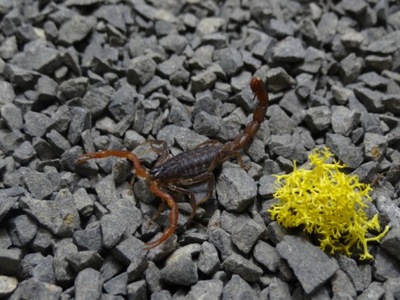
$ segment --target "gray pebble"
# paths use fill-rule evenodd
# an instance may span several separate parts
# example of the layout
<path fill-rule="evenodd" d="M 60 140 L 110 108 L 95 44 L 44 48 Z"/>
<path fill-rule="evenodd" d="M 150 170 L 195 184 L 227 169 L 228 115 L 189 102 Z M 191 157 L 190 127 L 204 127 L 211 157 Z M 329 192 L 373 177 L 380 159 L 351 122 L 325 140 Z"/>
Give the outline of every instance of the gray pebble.
<path fill-rule="evenodd" d="M 50 196 L 53 192 L 53 187 L 51 183 L 48 179 L 45 174 L 35 171 L 31 171 L 33 172 L 30 172 L 24 176 L 24 181 L 29 191 L 34 198 L 42 200 Z"/>
<path fill-rule="evenodd" d="M 355 88 L 354 92 L 356 96 L 363 104 L 367 109 L 370 112 L 382 112 L 384 108 L 384 106 L 382 102 L 383 96 L 383 94 L 377 91 L 374 91 L 367 88 Z"/>
<path fill-rule="evenodd" d="M 26 142 L 21 143 L 15 150 L 13 154 L 13 158 L 17 161 L 24 165 L 26 164 L 34 158 L 36 154 L 36 152 L 32 145 L 29 141 L 24 141 Z"/>
<path fill-rule="evenodd" d="M 323 131 L 328 128 L 331 123 L 331 111 L 329 107 L 323 106 L 319 106 L 315 107 L 312 107 L 307 110 L 305 120 L 311 132 L 318 132 Z"/>
<path fill-rule="evenodd" d="M 215 73 L 208 69 L 206 69 L 206 70 L 196 75 L 191 77 L 191 89 L 194 93 L 212 88 L 217 80 L 217 75 L 216 77 Z"/>
<path fill-rule="evenodd" d="M 305 56 L 305 51 L 301 42 L 302 41 L 298 39 L 293 37 L 288 37 L 283 40 L 277 43 L 273 51 L 272 58 L 275 62 L 294 63 L 300 62 L 304 60 Z"/>
<path fill-rule="evenodd" d="M 145 255 L 145 251 L 143 250 L 144 244 L 142 241 L 132 236 L 130 236 L 130 237 L 122 241 L 116 246 L 113 249 L 113 253 L 116 258 L 123 264 L 127 266 L 129 266 L 131 262 L 135 260 L 136 258 L 141 257 Z"/>
<path fill-rule="evenodd" d="M 170 101 L 171 105 L 171 109 L 168 118 L 169 122 L 170 122 L 178 126 L 183 127 L 190 128 L 192 125 L 190 112 L 188 110 L 185 106 L 174 98 Z"/>
<path fill-rule="evenodd" d="M 274 278 L 268 282 L 268 286 L 264 289 L 261 291 L 260 296 L 261 299 L 286 299 L 291 298 L 290 291 L 288 283 L 285 282 L 280 279 L 275 277 L 276 278 Z M 318 299 L 318 292 L 317 292 L 313 294 L 314 298 Z M 293 293 L 292 297 L 296 298 L 296 294 L 294 293 Z M 326 292 L 327 296 L 328 298 L 328 292 Z"/>
<path fill-rule="evenodd" d="M 400 112 L 400 97 L 397 95 L 390 94 L 392 95 L 387 95 L 382 98 L 382 102 L 386 110 L 396 114 L 399 114 Z"/>
<path fill-rule="evenodd" d="M 338 270 L 334 275 L 331 280 L 332 288 L 333 291 L 339 291 L 333 294 L 337 296 L 338 296 L 338 294 L 342 295 L 344 294 L 349 296 L 354 299 L 357 295 L 357 293 L 349 277 L 348 277 L 344 271 L 340 270 Z"/>
<path fill-rule="evenodd" d="M 1 80 L 0 81 L 0 94 L 3 95 L 0 100 L 0 104 L 3 105 L 8 103 L 12 103 L 12 102 L 15 98 L 16 95 L 12 86 L 9 82 Z"/>
<path fill-rule="evenodd" d="M 308 295 L 315 291 L 325 283 L 325 281 L 332 277 L 335 272 L 340 268 L 335 261 L 330 259 L 322 250 L 299 237 L 293 236 L 286 236 L 282 242 L 277 245 L 277 251 L 282 258 L 286 259 L 289 265 L 293 270 L 295 275 L 300 282 L 304 290 Z M 296 262 L 302 261 L 301 266 Z"/>
<path fill-rule="evenodd" d="M 387 235 L 383 238 L 381 243 L 382 247 L 383 248 L 390 254 L 394 257 L 399 261 L 400 259 L 400 255 L 398 251 L 400 243 L 400 228 L 398 227 L 395 227 L 391 228 Z"/>
<path fill-rule="evenodd" d="M 213 138 L 217 136 L 221 129 L 221 122 L 219 117 L 212 115 L 211 115 L 206 112 L 202 111 L 197 114 L 196 115 L 194 119 L 193 128 L 197 133 L 208 136 L 208 137 Z"/>
<path fill-rule="evenodd" d="M 340 62 L 340 73 L 343 79 L 343 82 L 347 84 L 355 82 L 358 78 L 361 72 L 361 70 L 363 66 L 363 60 L 355 55 L 354 53 L 351 53 Z"/>
<path fill-rule="evenodd" d="M 283 109 L 282 109 L 277 105 L 272 105 L 269 109 L 269 114 L 270 112 L 271 116 L 269 119 L 269 126 L 272 135 L 278 135 L 291 134 L 296 126 L 295 122 L 287 115 Z M 315 115 L 310 112 L 309 115 Z M 316 109 L 312 110 L 313 111 Z"/>
<path fill-rule="evenodd" d="M 233 252 L 233 244 L 231 240 L 231 235 L 222 229 L 221 228 L 217 228 L 209 232 L 209 242 L 215 246 L 218 250 L 223 260 L 230 256 Z"/>
<path fill-rule="evenodd" d="M 32 58 L 33 62 L 33 70 L 40 72 L 40 73 L 49 74 L 53 73 L 61 64 L 61 56 L 59 51 L 53 48 L 43 46 L 39 46 L 37 50 L 34 54 Z"/>
<path fill-rule="evenodd" d="M 276 190 L 276 186 L 275 185 L 276 179 L 274 176 L 270 175 L 263 175 L 259 180 L 259 194 L 264 198 L 270 198 Z"/>
<path fill-rule="evenodd" d="M 341 270 L 343 270 L 349 278 L 357 292 L 359 292 L 365 289 L 366 287 L 362 273 L 355 260 L 343 255 L 340 255 L 337 260 Z"/>
<path fill-rule="evenodd" d="M 386 152 L 388 145 L 387 138 L 384 136 L 380 134 L 368 132 L 366 132 L 364 136 L 364 154 L 367 159 L 380 162 L 383 158 Z"/>
<path fill-rule="evenodd" d="M 134 58 L 130 61 L 126 72 L 127 80 L 130 84 L 137 85 L 144 85 L 150 81 L 154 76 L 157 65 L 152 58 L 146 55 L 142 55 Z"/>
<path fill-rule="evenodd" d="M 13 130 L 18 130 L 22 128 L 23 126 L 22 112 L 21 109 L 14 104 L 12 103 L 8 103 L 4 105 L 1 105 L 0 110 L 0 112 L 8 127 Z"/>
<path fill-rule="evenodd" d="M 7 275 L 16 276 L 20 276 L 21 273 L 22 253 L 20 249 L 0 249 L 0 264 L 2 267 L 2 274 Z"/>
<path fill-rule="evenodd" d="M 98 251 L 102 249 L 102 234 L 100 224 L 99 222 L 94 222 L 88 225 L 87 225 L 85 229 L 81 230 L 77 230 L 73 233 L 73 237 L 74 243 L 82 249 L 94 251 Z"/>
<path fill-rule="evenodd" d="M 232 241 L 237 248 L 244 253 L 248 254 L 261 235 L 265 232 L 265 226 L 263 226 L 252 219 L 247 219 L 243 222 L 237 222 L 234 226 L 232 232 Z"/>
<path fill-rule="evenodd" d="M 32 136 L 41 137 L 46 133 L 47 129 L 50 125 L 52 123 L 51 119 L 47 116 L 41 113 L 39 113 L 30 111 L 24 114 L 24 132 Z"/>
<path fill-rule="evenodd" d="M 65 81 L 60 84 L 58 88 L 58 92 L 60 96 L 61 99 L 69 100 L 75 98 L 79 97 L 83 97 L 86 92 L 89 83 L 89 79 L 86 77 L 77 77 Z"/>
<path fill-rule="evenodd" d="M 103 284 L 103 288 L 108 294 L 115 295 L 121 295 L 125 296 L 126 294 L 126 289 L 128 280 L 128 276 L 126 272 L 124 272 L 112 278 Z"/>
<path fill-rule="evenodd" d="M 219 203 L 227 209 L 231 211 L 240 212 L 246 209 L 248 205 L 252 203 L 257 193 L 257 187 L 254 181 L 243 169 L 239 168 L 223 168 L 222 172 L 219 177 L 216 185 L 216 189 L 218 196 Z"/>
<path fill-rule="evenodd" d="M 244 65 L 242 56 L 240 52 L 236 49 L 234 48 L 224 48 L 219 51 L 218 55 L 220 60 L 220 64 L 225 73 L 229 76 L 232 76 L 238 73 Z"/>
<path fill-rule="evenodd" d="M 334 132 L 341 135 L 348 136 L 357 125 L 359 121 L 360 117 L 360 114 L 353 110 L 349 110 L 347 107 L 343 106 L 333 106 L 332 109 L 331 125 Z"/>
<path fill-rule="evenodd" d="M 192 257 L 190 253 L 181 253 L 180 250 L 178 254 L 176 250 L 166 261 L 166 265 L 161 271 L 161 275 L 164 281 L 169 284 L 188 286 L 195 284 L 198 280 L 197 266 Z"/>
<path fill-rule="evenodd" d="M 281 67 L 275 67 L 277 68 L 272 68 L 267 72 L 268 82 L 268 88 L 273 92 L 277 92 L 288 89 L 289 88 L 293 85 L 295 84 L 295 80 L 286 72 L 286 70 Z"/>
<path fill-rule="evenodd" d="M 186 47 L 188 43 L 188 41 L 184 36 L 174 33 L 172 33 L 164 37 L 159 40 L 160 46 L 161 46 L 167 51 L 171 51 L 174 53 L 179 54 L 177 55 L 182 54 Z"/>
<path fill-rule="evenodd" d="M 29 299 L 34 295 L 40 299 L 60 299 L 62 292 L 62 288 L 56 285 L 44 282 L 39 281 L 39 279 L 31 278 L 19 283 L 17 290 L 16 289 L 15 293 L 21 299 Z"/>
<path fill-rule="evenodd" d="M 40 77 L 40 73 L 19 67 L 15 65 L 10 64 L 6 64 L 4 67 L 4 74 L 9 78 L 10 82 L 25 90 L 26 89 L 35 87 L 34 86 Z"/>
<path fill-rule="evenodd" d="M 341 135 L 337 134 L 330 134 L 328 133 L 326 137 L 326 144 L 331 150 L 339 159 L 342 163 L 346 164 L 349 168 L 354 169 L 358 167 L 363 161 L 362 149 L 353 145 L 350 139 Z"/>
<path fill-rule="evenodd" d="M 90 112 L 93 119 L 97 119 L 103 113 L 107 106 L 109 102 L 111 97 L 115 91 L 112 87 L 105 85 L 107 86 L 95 87 L 89 88 L 82 100 L 82 106 Z"/>
<path fill-rule="evenodd" d="M 143 256 L 137 256 L 139 257 L 134 258 L 130 265 L 127 267 L 128 281 L 130 282 L 138 279 L 141 278 L 144 272 L 147 268 L 149 263 L 147 259 Z"/>
<path fill-rule="evenodd" d="M 1 275 L 0 278 L 0 297 L 6 297 L 10 295 L 17 287 L 18 283 L 18 281 L 16 277 L 6 276 Z"/>
<path fill-rule="evenodd" d="M 374 260 L 373 271 L 373 275 L 376 279 L 380 281 L 384 281 L 390 278 L 399 278 L 400 276 L 400 263 L 397 261 L 383 249 L 378 249 L 378 251 L 376 255 Z"/>
<path fill-rule="evenodd" d="M 64 44 L 69 45 L 73 44 L 82 40 L 87 36 L 95 25 L 96 21 L 94 17 L 83 16 L 76 14 L 69 20 L 63 23 L 59 30 L 59 34 L 58 38 L 60 42 Z"/>
<path fill-rule="evenodd" d="M 33 277 L 40 281 L 55 284 L 55 276 L 53 268 L 53 257 L 49 255 L 44 257 L 41 253 L 31 253 L 24 256 L 22 264 L 24 274 L 30 277 Z"/>
<path fill-rule="evenodd" d="M 127 288 L 127 293 L 128 299 L 143 300 L 144 300 L 148 299 L 147 290 L 146 280 L 141 280 L 139 281 L 133 282 L 127 285 L 126 290 Z"/>
<path fill-rule="evenodd" d="M 11 36 L 7 38 L 6 38 L 0 47 L 0 57 L 5 60 L 11 59 L 14 55 L 18 53 L 18 47 L 17 40 L 16 36 Z"/>
<path fill-rule="evenodd" d="M 376 72 L 367 72 L 369 73 L 365 73 L 359 76 L 359 80 L 363 81 L 369 88 L 374 89 L 381 89 L 385 88 L 388 84 L 389 80 L 386 78 L 377 74 Z"/>
<path fill-rule="evenodd" d="M 374 299 L 378 299 L 383 297 L 385 293 L 385 291 L 383 287 L 382 288 L 382 283 L 378 282 L 373 282 L 356 298 L 360 300 Z"/>
<path fill-rule="evenodd" d="M 145 272 L 145 279 L 150 293 L 154 293 L 160 291 L 163 287 L 163 283 L 161 275 L 161 272 L 154 263 L 155 262 L 149 261 L 149 265 Z"/>
<path fill-rule="evenodd" d="M 251 282 L 258 281 L 263 273 L 262 269 L 256 265 L 251 261 L 237 254 L 234 253 L 224 260 L 222 264 L 225 269 L 232 273 L 240 275 L 244 279 Z"/>
<path fill-rule="evenodd" d="M 199 256 L 198 263 L 198 269 L 203 273 L 207 275 L 213 275 L 220 267 L 220 263 L 217 250 L 216 249 L 214 245 L 208 242 L 204 242 L 202 245 L 202 249 Z"/>
<path fill-rule="evenodd" d="M 231 279 L 230 280 L 224 287 L 221 300 L 222 299 L 224 300 L 233 299 L 237 300 L 242 299 L 257 299 L 255 291 L 252 288 L 242 277 L 236 274 L 233 274 Z"/>
<path fill-rule="evenodd" d="M 35 236 L 37 232 L 38 228 L 37 224 L 33 222 L 33 220 L 29 218 L 25 215 L 21 215 L 14 218 L 10 219 L 8 223 L 9 227 L 9 233 L 14 246 L 21 247 L 26 246 Z"/>
<path fill-rule="evenodd" d="M 157 90 L 165 88 L 167 85 L 167 81 L 162 79 L 158 76 L 157 75 L 153 77 L 152 78 L 144 87 L 140 89 L 140 93 L 144 94 L 146 96 Z"/>
<path fill-rule="evenodd" d="M 331 43 L 336 34 L 338 22 L 338 18 L 336 14 L 332 12 L 326 12 L 322 14 L 322 15 L 317 26 L 319 34 L 319 37 L 323 44 L 327 44 Z"/>
<path fill-rule="evenodd" d="M 102 293 L 102 282 L 100 272 L 91 268 L 87 268 L 79 272 L 75 280 L 75 299 L 83 300 L 86 299 L 99 299 Z"/>
<path fill-rule="evenodd" d="M 88 268 L 92 268 L 96 270 L 100 269 L 102 265 L 103 261 L 103 258 L 96 252 L 98 251 L 89 250 L 91 251 L 79 251 L 76 255 L 68 257 L 67 260 L 75 272 L 78 273 L 82 270 Z"/>
<path fill-rule="evenodd" d="M 56 197 L 53 201 L 46 201 L 26 198 L 26 197 L 21 198 L 20 203 L 21 207 L 33 218 L 39 222 L 43 226 L 50 230 L 53 234 L 61 236 L 71 236 L 73 231 L 79 227 L 80 223 L 78 212 L 76 211 L 72 195 L 68 190 L 64 189 L 59 191 Z"/>
<path fill-rule="evenodd" d="M 267 243 L 263 241 L 259 240 L 253 250 L 253 255 L 256 261 L 267 269 L 272 272 L 276 272 L 278 269 L 280 262 L 281 264 L 281 259 L 276 249 Z"/>
<path fill-rule="evenodd" d="M 190 290 L 186 296 L 185 299 L 191 300 L 204 299 L 220 299 L 222 293 L 223 287 L 223 282 L 219 280 L 211 279 L 213 280 L 203 280 L 199 281 L 194 285 L 192 285 Z"/>
<path fill-rule="evenodd" d="M 68 135 L 68 139 L 71 144 L 74 145 L 81 139 L 82 132 L 83 132 L 88 129 L 91 128 L 91 122 L 92 122 L 90 113 L 87 109 L 79 107 L 70 107 L 71 119 Z"/>
<path fill-rule="evenodd" d="M 52 113 L 52 123 L 49 127 L 49 130 L 53 130 L 53 129 L 60 133 L 65 133 L 68 129 L 69 124 L 71 119 L 71 115 L 67 105 L 61 105 L 53 115 Z"/>

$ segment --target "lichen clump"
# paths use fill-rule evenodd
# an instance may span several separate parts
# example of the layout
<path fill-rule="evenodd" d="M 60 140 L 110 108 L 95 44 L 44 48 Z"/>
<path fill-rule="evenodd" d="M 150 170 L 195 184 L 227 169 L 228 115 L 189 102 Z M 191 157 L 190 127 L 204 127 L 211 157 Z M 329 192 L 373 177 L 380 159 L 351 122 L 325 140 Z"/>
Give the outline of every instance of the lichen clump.
<path fill-rule="evenodd" d="M 276 175 L 278 188 L 273 196 L 280 201 L 269 210 L 273 219 L 286 228 L 302 226 L 307 233 L 316 233 L 320 238 L 320 246 L 322 250 L 330 250 L 331 254 L 338 252 L 351 255 L 350 248 L 355 245 L 364 252 L 360 255 L 360 259 L 373 259 L 367 248 L 367 242 L 378 241 L 388 232 L 388 225 L 384 231 L 375 237 L 364 237 L 369 230 L 381 231 L 377 214 L 369 221 L 365 211 L 371 199 L 369 194 L 372 189 L 369 184 L 360 183 L 358 177 L 345 174 L 340 171 L 346 165 L 341 165 L 336 161 L 330 162 L 332 155 L 328 148 L 314 150 L 309 156 L 310 169 L 297 168 L 295 162 L 293 173 L 286 175 Z"/>

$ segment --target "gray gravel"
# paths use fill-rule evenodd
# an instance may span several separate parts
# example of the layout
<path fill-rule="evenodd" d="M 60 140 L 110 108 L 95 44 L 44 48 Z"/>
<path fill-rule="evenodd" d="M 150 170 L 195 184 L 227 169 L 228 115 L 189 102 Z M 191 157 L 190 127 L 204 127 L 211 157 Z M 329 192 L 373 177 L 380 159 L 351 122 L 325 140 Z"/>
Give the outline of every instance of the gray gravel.
<path fill-rule="evenodd" d="M 279 1 L 104 1 L 100 0 L 32 1 L 0 1 L 0 298 L 15 299 L 358 299 L 400 299 L 400 293 L 400 63 L 400 5 L 397 0 Z M 292 172 L 294 159 L 301 167 L 311 150 L 325 145 L 347 166 L 344 172 L 358 175 L 361 181 L 373 184 L 372 201 L 367 215 L 379 214 L 380 223 L 392 227 L 381 243 L 368 245 L 375 261 L 360 262 L 356 256 L 331 255 L 320 250 L 317 237 L 280 227 L 266 212 L 274 202 L 275 174 Z M 193 148 L 210 138 L 225 142 L 234 138 L 249 121 L 255 102 L 248 84 L 252 76 L 268 77 L 270 102 L 266 119 L 251 145 L 242 154 L 242 165 L 235 160 L 223 164 L 215 173 L 215 187 L 211 199 L 198 208 L 191 224 L 187 224 L 191 208 L 186 198 L 173 194 L 180 208 L 178 227 L 172 238 L 152 251 L 143 251 L 144 244 L 169 225 L 168 208 L 153 220 L 159 201 L 149 190 L 145 181 L 137 181 L 131 186 L 131 163 L 113 158 L 76 165 L 76 158 L 83 153 L 108 149 L 135 150 L 147 168 L 151 168 L 159 153 L 142 142 L 153 139 L 164 140 L 173 155 Z M 204 193 L 204 185 L 190 187 L 199 199 Z"/>

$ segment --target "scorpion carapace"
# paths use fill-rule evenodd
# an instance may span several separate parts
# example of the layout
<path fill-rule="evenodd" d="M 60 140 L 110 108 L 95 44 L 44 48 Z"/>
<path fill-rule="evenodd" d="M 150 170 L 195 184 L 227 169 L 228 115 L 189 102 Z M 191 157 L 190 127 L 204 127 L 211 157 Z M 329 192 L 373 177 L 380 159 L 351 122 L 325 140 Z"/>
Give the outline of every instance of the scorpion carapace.
<path fill-rule="evenodd" d="M 240 152 L 251 140 L 256 134 L 264 120 L 269 102 L 267 84 L 264 84 L 263 80 L 257 77 L 253 77 L 250 82 L 250 86 L 258 101 L 257 105 L 254 111 L 252 121 L 248 123 L 243 132 L 230 141 L 224 144 L 215 140 L 210 140 L 203 143 L 191 150 L 183 152 L 173 157 L 169 157 L 168 148 L 165 141 L 149 141 L 154 149 L 160 153 L 159 159 L 153 168 L 148 170 L 143 167 L 138 157 L 131 152 L 124 150 L 108 150 L 83 154 L 78 158 L 77 163 L 82 163 L 88 160 L 98 158 L 103 158 L 111 156 L 123 158 L 126 158 L 132 162 L 137 176 L 145 179 L 149 182 L 149 186 L 152 193 L 161 198 L 170 208 L 169 218 L 170 224 L 164 231 L 160 238 L 145 244 L 145 249 L 148 250 L 159 245 L 169 238 L 176 231 L 178 220 L 178 207 L 173 197 L 166 191 L 169 190 L 188 195 L 192 209 L 192 212 L 189 218 L 189 222 L 193 217 L 197 206 L 208 200 L 211 195 L 214 188 L 214 176 L 213 172 L 216 167 L 223 162 L 231 158 L 240 158 Z M 207 182 L 207 193 L 203 198 L 196 202 L 194 195 L 191 191 L 184 187 L 201 182 Z M 161 147 L 153 147 L 155 144 Z"/>

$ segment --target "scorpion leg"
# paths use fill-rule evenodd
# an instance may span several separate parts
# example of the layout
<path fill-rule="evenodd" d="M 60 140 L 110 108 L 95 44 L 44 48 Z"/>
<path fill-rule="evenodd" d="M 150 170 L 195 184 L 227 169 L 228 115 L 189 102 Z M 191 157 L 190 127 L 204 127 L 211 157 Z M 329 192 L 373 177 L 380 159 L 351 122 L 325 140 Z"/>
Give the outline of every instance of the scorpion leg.
<path fill-rule="evenodd" d="M 156 166 L 166 161 L 169 157 L 169 153 L 168 146 L 166 142 L 167 141 L 154 140 L 150 140 L 144 143 L 148 144 L 146 143 L 150 144 L 151 147 L 153 151 L 160 155 L 155 165 Z M 155 147 L 154 145 L 161 146 L 160 148 Z"/>
<path fill-rule="evenodd" d="M 207 181 L 207 191 L 206 195 L 196 202 L 194 195 L 190 190 L 174 185 L 169 185 L 168 188 L 172 190 L 183 194 L 188 195 L 192 209 L 192 211 L 189 217 L 187 226 L 189 226 L 192 221 L 196 211 L 197 207 L 208 200 L 211 196 L 214 189 L 215 182 L 214 178 L 214 174 L 211 172 L 207 172 L 190 179 L 186 179 L 178 181 L 178 184 L 183 185 L 187 185 L 187 186 L 202 182 Z"/>
<path fill-rule="evenodd" d="M 143 168 L 139 159 L 136 155 L 129 151 L 123 150 L 105 150 L 103 151 L 86 153 L 78 157 L 77 162 L 79 164 L 83 163 L 91 159 L 101 158 L 112 157 L 126 158 L 132 162 L 134 166 L 136 173 L 139 177 L 148 178 L 148 174 L 146 170 Z"/>
<path fill-rule="evenodd" d="M 171 236 L 173 235 L 177 227 L 178 219 L 178 207 L 172 196 L 163 190 L 156 181 L 150 181 L 150 189 L 155 195 L 159 197 L 164 201 L 165 201 L 170 208 L 170 214 L 169 216 L 170 226 L 165 229 L 161 237 L 154 241 L 149 242 L 145 244 L 145 250 L 149 250 L 159 245 L 165 241 Z"/>

